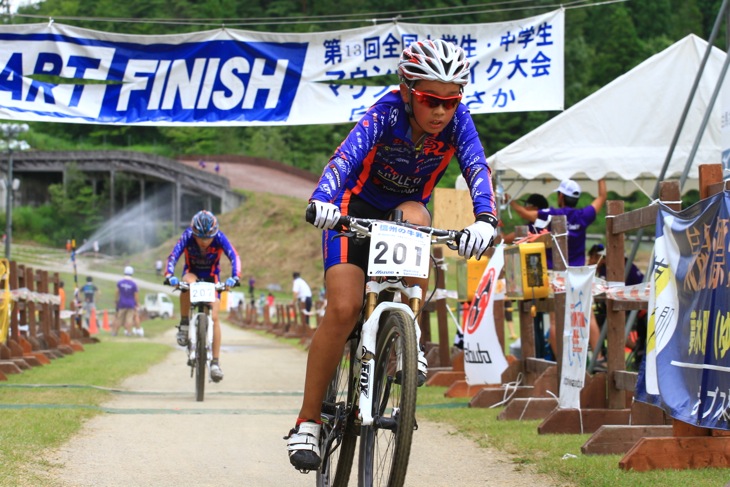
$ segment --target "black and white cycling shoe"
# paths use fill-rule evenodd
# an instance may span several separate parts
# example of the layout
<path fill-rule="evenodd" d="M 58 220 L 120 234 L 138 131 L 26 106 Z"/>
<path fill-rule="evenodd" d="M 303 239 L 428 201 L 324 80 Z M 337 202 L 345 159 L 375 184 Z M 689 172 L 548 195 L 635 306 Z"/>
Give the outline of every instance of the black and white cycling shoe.
<path fill-rule="evenodd" d="M 188 345 L 189 322 L 189 318 L 181 318 L 180 324 L 177 326 L 178 330 L 176 338 L 178 345 L 184 347 Z"/>
<path fill-rule="evenodd" d="M 212 363 L 210 366 L 210 377 L 212 381 L 216 383 L 221 381 L 223 379 L 224 375 L 218 363 Z"/>
<path fill-rule="evenodd" d="M 290 430 L 289 435 L 283 438 L 288 440 L 287 445 L 290 462 L 296 469 L 303 473 L 313 470 L 318 470 L 320 463 L 320 456 L 318 443 L 321 429 L 321 425 L 310 421 L 301 423 L 296 427 Z"/>

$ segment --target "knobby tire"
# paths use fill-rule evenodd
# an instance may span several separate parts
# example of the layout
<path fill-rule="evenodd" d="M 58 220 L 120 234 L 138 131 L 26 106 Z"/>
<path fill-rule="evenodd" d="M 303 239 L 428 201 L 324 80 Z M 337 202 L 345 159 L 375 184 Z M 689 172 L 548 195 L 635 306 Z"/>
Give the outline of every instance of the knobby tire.
<path fill-rule="evenodd" d="M 204 400 L 204 396 L 206 377 L 207 350 L 206 349 L 208 319 L 205 314 L 199 313 L 196 317 L 196 334 L 197 338 L 196 349 L 195 372 L 196 388 L 196 401 L 201 402 Z"/>
<path fill-rule="evenodd" d="M 381 486 L 402 487 L 406 476 L 414 428 L 417 390 L 417 369 L 418 353 L 414 321 L 405 311 L 393 310 L 382 317 L 377 339 L 373 383 L 373 415 L 376 420 L 372 425 L 362 426 L 360 435 L 359 474 L 359 487 Z M 378 417 L 395 424 L 395 428 L 380 427 L 377 423 Z M 396 371 L 400 367 L 400 378 L 396 384 Z"/>
<path fill-rule="evenodd" d="M 355 384 L 355 368 L 357 345 L 357 339 L 351 337 L 346 343 L 341 360 L 326 392 L 323 407 L 323 430 L 320 443 L 320 453 L 323 457 L 323 463 L 317 472 L 316 481 L 317 487 L 347 487 L 351 472 L 357 438 L 357 429 L 355 423 L 355 396 L 357 392 Z M 335 437 L 330 446 L 330 451 L 326 458 L 326 440 L 335 428 Z M 335 421 L 334 415 L 336 405 L 344 406 L 344 415 Z"/>

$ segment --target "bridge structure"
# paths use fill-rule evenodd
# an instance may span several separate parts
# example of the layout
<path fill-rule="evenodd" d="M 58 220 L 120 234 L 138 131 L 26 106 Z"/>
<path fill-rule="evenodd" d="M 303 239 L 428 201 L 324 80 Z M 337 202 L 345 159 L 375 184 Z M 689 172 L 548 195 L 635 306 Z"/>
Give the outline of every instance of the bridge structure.
<path fill-rule="evenodd" d="M 20 185 L 11 199 L 14 205 L 21 204 L 37 205 L 49 201 L 48 185 L 52 184 L 65 183 L 71 170 L 82 171 L 91 183 L 95 194 L 100 194 L 104 190 L 109 196 L 110 221 L 127 212 L 134 206 L 136 215 L 140 215 L 145 223 L 167 223 L 172 227 L 171 233 L 175 234 L 188 225 L 192 214 L 203 208 L 208 209 L 217 214 L 229 211 L 241 204 L 243 196 L 231 190 L 229 180 L 213 172 L 200 169 L 157 155 L 132 151 L 113 150 L 109 151 L 30 151 L 12 152 L 12 179 L 19 179 Z M 0 184 L 0 206 L 4 212 L 7 202 L 7 184 Z M 0 153 L 0 170 L 8 174 L 9 153 Z M 115 254 L 114 244 L 117 239 L 113 236 L 109 239 L 110 253 Z M 144 232 L 144 225 L 137 224 L 137 228 Z"/>

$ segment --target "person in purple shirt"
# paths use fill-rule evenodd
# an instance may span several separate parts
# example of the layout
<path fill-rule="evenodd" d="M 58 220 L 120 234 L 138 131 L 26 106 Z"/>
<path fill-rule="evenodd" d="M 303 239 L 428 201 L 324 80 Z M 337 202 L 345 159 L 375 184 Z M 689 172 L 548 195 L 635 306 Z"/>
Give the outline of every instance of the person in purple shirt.
<path fill-rule="evenodd" d="M 115 318 L 112 329 L 112 335 L 116 336 L 121 325 L 125 328 L 125 335 L 141 335 L 141 330 L 137 313 L 139 303 L 138 296 L 138 286 L 131 277 L 134 271 L 131 266 L 124 267 L 124 278 L 117 282 L 116 297 L 116 309 Z"/>
<path fill-rule="evenodd" d="M 165 283 L 175 287 L 181 282 L 174 274 L 176 263 L 184 255 L 184 264 L 181 281 L 191 283 L 201 280 L 215 283 L 219 282 L 221 257 L 225 254 L 231 263 L 231 276 L 226 281 L 226 287 L 231 288 L 237 286 L 240 280 L 241 266 L 239 255 L 224 233 L 220 229 L 216 218 L 210 211 L 202 210 L 193 216 L 190 227 L 184 231 L 167 259 Z M 212 306 L 213 334 L 213 356 L 210 367 L 211 380 L 218 382 L 224 378 L 219 362 L 221 343 L 221 334 L 219 316 L 219 298 Z M 180 293 L 181 320 L 178 328 L 177 341 L 180 346 L 187 346 L 188 342 L 190 299 L 189 293 Z"/>
<path fill-rule="evenodd" d="M 385 220 L 393 209 L 402 210 L 404 220 L 417 225 L 431 225 L 431 216 L 426 207 L 433 190 L 443 175 L 451 159 L 455 157 L 470 190 L 473 206 L 475 222 L 467 227 L 458 249 L 460 256 L 480 258 L 492 242 L 497 221 L 489 168 L 482 145 L 467 106 L 461 102 L 464 87 L 470 79 L 470 64 L 463 49 L 453 43 L 437 39 L 413 42 L 402 51 L 397 68 L 400 79 L 399 89 L 386 94 L 370 107 L 330 158 L 311 197 L 308 212 L 314 215 L 313 225 L 323 231 L 322 241 L 328 305 L 323 318 L 314 335 L 310 346 L 302 404 L 295 426 L 289 433 L 287 445 L 290 463 L 300 471 L 316 470 L 320 466 L 319 437 L 321 426 L 321 405 L 328 384 L 335 370 L 347 338 L 355 326 L 363 301 L 369 247 L 354 238 L 332 238 L 338 233 L 333 230 L 341 215 Z M 419 381 L 424 381 L 428 366 L 422 352 L 418 359 Z M 409 284 L 418 283 L 425 293 L 428 287 L 428 279 L 413 279 Z"/>

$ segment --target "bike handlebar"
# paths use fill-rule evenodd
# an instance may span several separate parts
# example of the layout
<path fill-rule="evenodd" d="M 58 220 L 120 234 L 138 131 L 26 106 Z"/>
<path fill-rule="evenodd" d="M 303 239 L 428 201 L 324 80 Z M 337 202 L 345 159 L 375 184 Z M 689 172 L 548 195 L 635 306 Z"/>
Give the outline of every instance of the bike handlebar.
<path fill-rule="evenodd" d="M 334 229 L 341 233 L 345 233 L 350 232 L 356 236 L 363 237 L 368 237 L 371 235 L 370 230 L 373 222 L 378 222 L 382 221 L 430 234 L 432 243 L 439 244 L 445 244 L 453 250 L 458 249 L 458 245 L 460 238 L 464 235 L 463 231 L 439 229 L 427 226 L 416 225 L 399 219 L 393 220 L 366 219 L 353 217 L 346 215 L 340 217 L 338 222 Z M 314 206 L 308 206 L 306 211 L 305 218 L 308 223 L 313 224 L 316 216 Z"/>
<path fill-rule="evenodd" d="M 184 292 L 188 292 L 190 288 L 190 283 L 186 282 L 179 282 L 179 284 L 173 287 L 177 290 Z M 215 290 L 218 292 L 228 291 L 228 287 L 226 286 L 225 282 L 219 282 L 215 284 Z"/>

